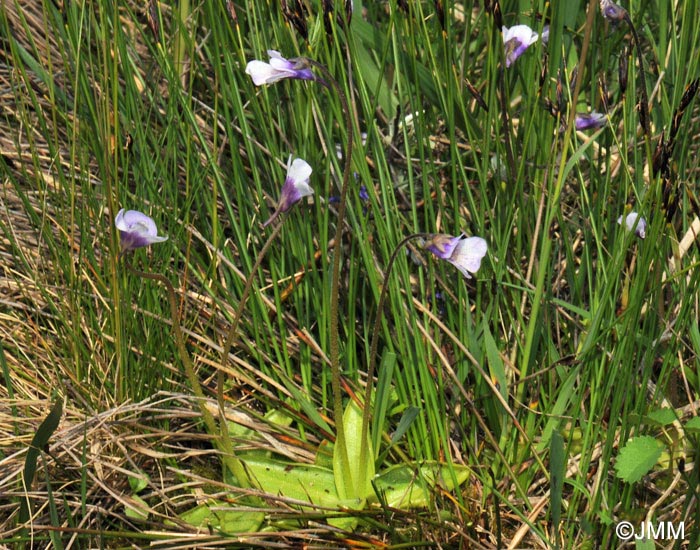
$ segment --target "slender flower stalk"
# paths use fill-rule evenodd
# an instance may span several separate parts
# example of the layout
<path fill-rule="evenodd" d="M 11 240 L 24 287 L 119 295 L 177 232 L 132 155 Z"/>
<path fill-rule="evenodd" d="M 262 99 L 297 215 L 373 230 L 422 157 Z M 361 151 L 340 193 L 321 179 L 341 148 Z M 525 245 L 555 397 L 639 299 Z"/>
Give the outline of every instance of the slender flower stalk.
<path fill-rule="evenodd" d="M 223 419 L 224 407 L 224 371 L 229 359 L 229 355 L 238 334 L 238 327 L 255 279 L 258 270 L 269 249 L 279 234 L 284 220 L 280 219 L 258 254 L 250 273 L 247 279 L 223 346 L 220 363 L 221 367 L 218 371 L 217 378 L 217 399 L 220 412 Z M 313 194 L 313 189 L 308 185 L 312 169 L 307 162 L 299 158 L 293 160 L 290 155 L 288 166 L 288 170 L 276 211 L 262 226 L 266 227 L 281 215 L 285 214 L 303 197 Z M 222 429 L 222 437 L 228 440 L 228 431 L 223 424 Z"/>
<path fill-rule="evenodd" d="M 332 87 L 338 96 L 345 119 L 346 125 L 346 151 L 344 157 L 344 166 L 339 201 L 332 269 L 330 315 L 330 345 L 331 379 L 334 407 L 334 419 L 336 426 L 336 446 L 340 454 L 344 480 L 351 480 L 343 420 L 340 356 L 339 309 L 340 262 L 342 251 L 342 233 L 345 217 L 347 201 L 347 192 L 352 174 L 352 163 L 354 132 L 354 126 L 350 109 L 345 94 L 337 81 L 325 66 L 311 59 L 304 59 L 307 64 L 320 70 L 325 78 L 317 80 L 326 87 Z M 361 448 L 366 447 L 364 438 L 361 442 Z"/>
<path fill-rule="evenodd" d="M 345 94 L 337 81 L 325 66 L 311 59 L 303 57 L 287 60 L 274 50 L 269 50 L 270 62 L 266 63 L 256 60 L 249 62 L 246 69 L 256 85 L 270 84 L 286 78 L 315 81 L 327 88 L 335 91 L 340 101 L 346 124 L 346 152 L 338 208 L 337 225 L 335 235 L 335 251 L 333 255 L 330 314 L 330 350 L 334 419 L 336 426 L 336 439 L 335 446 L 339 453 L 343 479 L 347 480 L 351 479 L 343 422 L 342 389 L 341 385 L 339 321 L 339 293 L 341 242 L 346 210 L 348 184 L 351 177 L 354 130 L 351 113 Z M 224 347 L 227 354 L 233 339 L 231 332 Z M 323 77 L 318 77 L 312 71 L 313 67 L 322 73 Z M 239 316 L 242 309 L 239 305 Z"/>
<path fill-rule="evenodd" d="M 173 335 L 189 384 L 198 400 L 198 404 L 208 433 L 213 436 L 219 432 L 214 417 L 206 406 L 206 399 L 192 361 L 186 347 L 180 324 L 175 290 L 170 280 L 160 273 L 147 272 L 136 270 L 125 257 L 125 264 L 131 273 L 138 277 L 157 281 L 165 286 L 171 313 Z M 233 447 L 228 437 L 221 437 L 222 459 L 224 464 L 233 474 L 243 487 L 251 487 L 251 482 L 240 460 L 235 456 Z M 221 417 L 219 425 L 221 433 L 227 430 L 225 418 Z"/>
<path fill-rule="evenodd" d="M 373 380 L 376 367 L 379 335 L 384 307 L 390 275 L 395 261 L 400 250 L 413 239 L 422 238 L 426 238 L 425 234 L 417 233 L 405 237 L 395 248 L 391 255 L 384 274 L 384 282 L 382 286 L 375 316 L 372 338 L 369 350 L 369 355 L 362 422 L 361 437 L 360 464 L 366 464 L 367 459 L 366 454 L 367 451 L 365 443 L 367 441 L 369 426 L 369 420 L 371 413 L 371 403 L 373 384 Z M 369 458 L 374 461 L 374 456 Z"/>
<path fill-rule="evenodd" d="M 637 31 L 627 10 L 610 0 L 600 0 L 600 8 L 604 18 L 610 21 L 614 24 L 624 21 L 628 24 L 632 33 L 640 68 L 641 90 L 641 97 L 639 105 L 639 111 L 640 123 L 644 132 L 647 145 L 647 155 L 650 159 L 650 146 L 649 142 L 650 126 L 649 103 L 646 85 L 646 81 L 644 65 L 644 59 L 641 47 L 641 43 Z"/>
<path fill-rule="evenodd" d="M 219 402 L 219 407 L 223 410 L 224 399 L 223 398 L 223 370 L 227 365 L 230 352 L 235 342 L 238 331 L 238 326 L 240 321 L 252 288 L 256 274 L 261 265 L 263 260 L 272 244 L 279 234 L 283 224 L 281 220 L 275 227 L 258 254 L 247 279 L 232 320 L 222 350 L 218 380 L 217 394 Z"/>
<path fill-rule="evenodd" d="M 138 248 L 165 241 L 167 237 L 158 236 L 155 222 L 149 217 L 141 212 L 121 209 L 115 219 L 115 225 L 120 232 L 121 248 L 120 255 L 124 256 L 124 263 L 131 273 L 138 277 L 157 281 L 165 286 L 169 303 L 174 337 L 185 372 L 192 390 L 197 398 L 201 414 L 209 434 L 213 436 L 217 433 L 216 423 L 212 415 L 206 407 L 205 397 L 191 359 L 186 347 L 180 324 L 175 290 L 170 280 L 160 273 L 145 272 L 135 269 L 129 261 L 125 253 Z M 222 459 L 224 463 L 237 478 L 242 485 L 249 488 L 250 482 L 240 461 L 235 457 L 229 437 L 223 437 L 220 442 L 223 448 Z M 226 426 L 225 419 L 221 418 L 222 434 Z"/>
<path fill-rule="evenodd" d="M 366 458 L 366 447 L 365 443 L 368 436 L 373 378 L 376 366 L 379 336 L 389 280 L 395 261 L 403 247 L 416 238 L 426 240 L 424 247 L 438 257 L 451 263 L 460 270 L 465 277 L 470 279 L 472 274 L 477 272 L 488 248 L 486 241 L 479 237 L 472 237 L 466 238 L 462 235 L 457 237 L 441 234 L 433 234 L 417 233 L 409 235 L 400 241 L 393 251 L 386 268 L 375 317 L 369 353 L 369 357 L 362 423 L 361 439 L 360 464 L 365 464 Z"/>

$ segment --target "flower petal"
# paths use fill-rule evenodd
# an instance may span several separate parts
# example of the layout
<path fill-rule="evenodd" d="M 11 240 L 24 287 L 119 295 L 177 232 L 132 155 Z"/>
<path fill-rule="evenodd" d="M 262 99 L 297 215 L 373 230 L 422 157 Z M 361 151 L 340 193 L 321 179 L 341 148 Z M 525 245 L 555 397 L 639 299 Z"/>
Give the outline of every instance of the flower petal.
<path fill-rule="evenodd" d="M 636 236 L 641 239 L 645 239 L 646 235 L 646 220 L 642 217 L 636 212 L 630 212 L 624 219 L 624 224 L 627 231 L 631 231 L 634 229 Z M 623 216 L 620 216 L 617 221 L 618 224 L 622 225 L 623 221 Z M 638 217 L 640 219 L 637 221 Z"/>
<path fill-rule="evenodd" d="M 253 60 L 247 64 L 245 72 L 251 76 L 253 83 L 257 86 L 274 83 L 280 80 L 291 76 L 288 71 L 281 71 L 270 64 L 257 60 Z"/>
<path fill-rule="evenodd" d="M 271 59 L 268 63 L 258 60 L 254 60 L 249 62 L 246 67 L 245 72 L 250 75 L 255 85 L 258 86 L 266 84 L 271 84 L 283 79 L 287 78 L 307 80 L 313 80 L 314 76 L 309 67 L 299 63 L 285 59 L 277 50 L 268 50 L 267 52 Z"/>
<path fill-rule="evenodd" d="M 607 122 L 607 118 L 605 114 L 594 111 L 590 113 L 585 113 L 577 114 L 575 118 L 575 124 L 576 130 L 597 129 L 603 127 Z"/>
<path fill-rule="evenodd" d="M 516 25 L 510 28 L 503 26 L 502 31 L 506 57 L 506 67 L 508 67 L 519 57 L 524 53 L 529 46 L 536 42 L 539 35 L 526 25 Z"/>
<path fill-rule="evenodd" d="M 312 170 L 311 166 L 304 160 L 300 158 L 296 158 L 292 162 L 288 164 L 288 169 L 284 184 L 282 188 L 276 211 L 273 214 L 263 225 L 264 228 L 271 223 L 280 213 L 287 212 L 295 204 L 304 197 L 311 195 L 315 192 L 309 183 Z"/>
<path fill-rule="evenodd" d="M 437 257 L 444 260 L 449 260 L 458 244 L 461 239 L 461 236 L 454 237 L 450 235 L 442 234 L 437 234 L 432 236 L 430 240 L 425 244 L 425 248 L 431 252 Z"/>
<path fill-rule="evenodd" d="M 484 239 L 479 237 L 468 237 L 460 240 L 455 248 L 451 258 L 448 260 L 460 270 L 466 278 L 471 278 L 470 273 L 475 273 L 480 269 L 481 261 L 486 254 L 488 249 L 488 245 Z"/>
<path fill-rule="evenodd" d="M 295 158 L 288 169 L 287 178 L 291 179 L 295 182 L 308 182 L 313 171 L 310 165 L 304 160 L 300 158 Z M 312 189 L 310 193 L 314 193 Z"/>

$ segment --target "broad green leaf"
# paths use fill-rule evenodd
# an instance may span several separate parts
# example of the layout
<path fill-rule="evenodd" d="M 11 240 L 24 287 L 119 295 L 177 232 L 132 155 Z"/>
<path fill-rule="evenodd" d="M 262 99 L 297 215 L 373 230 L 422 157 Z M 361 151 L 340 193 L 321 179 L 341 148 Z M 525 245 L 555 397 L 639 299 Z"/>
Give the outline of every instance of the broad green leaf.
<path fill-rule="evenodd" d="M 149 506 L 142 498 L 137 495 L 131 495 L 130 497 L 126 497 L 126 503 L 124 506 L 124 512 L 127 517 L 134 520 L 144 521 L 148 519 L 149 511 Z"/>
<path fill-rule="evenodd" d="M 398 103 L 395 95 L 391 92 L 384 76 L 384 72 L 380 71 L 367 49 L 362 44 L 356 43 L 356 55 L 358 63 L 358 67 L 362 74 L 362 77 L 371 93 L 376 93 L 377 102 L 387 116 L 392 116 Z"/>
<path fill-rule="evenodd" d="M 671 424 L 677 420 L 677 417 L 673 409 L 667 408 L 663 408 L 650 412 L 646 417 L 647 422 L 654 425 L 665 426 Z"/>
<path fill-rule="evenodd" d="M 654 550 L 657 548 L 656 544 L 654 540 L 645 538 L 643 539 L 637 539 L 635 536 L 635 550 Z"/>
<path fill-rule="evenodd" d="M 575 392 L 573 388 L 578 376 L 578 369 L 572 369 L 562 384 L 559 394 L 553 408 L 549 414 L 550 417 L 543 431 L 541 440 L 537 446 L 537 451 L 540 452 L 545 450 L 549 444 L 553 431 L 558 427 L 561 422 L 561 417 L 569 403 L 573 399 Z"/>
<path fill-rule="evenodd" d="M 265 457 L 255 458 L 251 457 L 244 459 L 246 469 L 251 477 L 264 492 L 275 495 L 283 496 L 316 505 L 330 508 L 354 510 L 362 508 L 365 500 L 357 499 L 342 499 L 338 496 L 334 474 L 332 470 L 314 465 L 294 464 Z M 336 527 L 348 530 L 353 529 L 358 524 L 355 517 L 337 517 L 326 519 L 329 523 Z"/>
<path fill-rule="evenodd" d="M 52 409 L 39 426 L 33 438 L 27 451 L 23 473 L 24 486 L 28 492 L 31 490 L 36 471 L 37 461 L 40 455 L 41 450 L 48 445 L 49 440 L 59 425 L 62 414 L 63 400 L 59 397 Z M 23 498 L 20 505 L 19 522 L 23 524 L 29 520 L 30 512 L 28 499 Z"/>
<path fill-rule="evenodd" d="M 332 470 L 314 465 L 300 464 L 294 464 L 272 458 L 262 457 L 245 457 L 243 461 L 250 476 L 264 492 L 275 495 L 279 495 L 323 506 L 356 508 L 360 502 L 359 499 L 353 499 L 343 500 L 339 498 L 336 488 L 334 475 Z"/>
<path fill-rule="evenodd" d="M 408 430 L 420 411 L 419 407 L 409 406 L 404 412 L 395 431 L 392 435 L 391 440 L 392 445 L 399 441 Z"/>
<path fill-rule="evenodd" d="M 372 420 L 373 447 L 376 452 L 380 448 L 381 436 L 384 430 L 384 425 L 389 405 L 392 400 L 392 388 L 391 383 L 397 356 L 392 352 L 385 352 L 382 357 L 378 371 L 378 379 L 374 397 L 374 408 Z M 373 454 L 372 461 L 376 458 Z"/>
<path fill-rule="evenodd" d="M 377 492 L 381 494 L 382 501 L 389 506 L 403 509 L 412 508 L 423 508 L 429 505 L 437 486 L 447 491 L 452 491 L 468 479 L 470 471 L 466 467 L 454 465 L 448 466 L 437 463 L 428 463 L 419 468 L 404 464 L 396 465 L 381 472 L 375 479 L 374 485 Z M 376 501 L 376 497 L 371 497 L 370 502 Z"/>
<path fill-rule="evenodd" d="M 147 475 L 142 472 L 138 472 L 138 474 L 128 475 L 128 479 L 129 485 L 133 493 L 138 493 L 147 487 L 149 480 Z"/>
<path fill-rule="evenodd" d="M 652 469 L 661 455 L 664 448 L 663 444 L 651 436 L 638 436 L 628 441 L 620 451 L 615 466 L 617 477 L 629 483 L 634 483 L 638 481 Z"/>
<path fill-rule="evenodd" d="M 385 67 L 378 67 L 373 57 L 372 52 L 380 54 L 386 49 L 386 39 L 385 34 L 360 18 L 354 16 L 351 26 L 353 34 L 360 39 L 354 42 L 357 65 L 363 79 L 370 93 L 375 94 L 377 103 L 388 117 L 393 117 L 398 103 L 398 99 L 391 89 L 386 78 L 387 71 Z"/>
<path fill-rule="evenodd" d="M 552 432 L 550 447 L 550 479 L 551 511 L 551 520 L 554 528 L 554 532 L 558 532 L 559 523 L 561 518 L 561 509 L 563 486 L 564 478 L 566 474 L 566 453 L 563 439 L 559 431 Z"/>
<path fill-rule="evenodd" d="M 488 324 L 485 319 L 483 324 L 484 332 L 484 344 L 488 360 L 489 373 L 494 381 L 498 384 L 501 395 L 507 399 L 507 383 L 504 365 L 495 341 L 488 327 Z"/>
<path fill-rule="evenodd" d="M 292 395 L 294 401 L 311 420 L 318 427 L 327 432 L 332 433 L 332 429 L 318 411 L 315 404 L 296 387 L 294 383 L 289 380 L 285 377 L 281 377 L 284 383 L 286 388 Z"/>

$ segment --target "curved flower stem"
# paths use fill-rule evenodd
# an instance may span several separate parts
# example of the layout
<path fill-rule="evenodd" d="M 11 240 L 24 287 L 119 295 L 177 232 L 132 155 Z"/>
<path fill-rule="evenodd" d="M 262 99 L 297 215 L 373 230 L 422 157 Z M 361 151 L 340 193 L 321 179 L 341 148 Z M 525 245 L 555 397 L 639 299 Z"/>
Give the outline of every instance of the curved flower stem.
<path fill-rule="evenodd" d="M 332 87 L 338 96 L 345 119 L 347 140 L 344 158 L 344 165 L 338 209 L 337 224 L 335 234 L 335 250 L 333 256 L 330 313 L 330 344 L 331 380 L 334 408 L 334 418 L 336 426 L 336 445 L 340 452 L 344 479 L 350 480 L 350 469 L 343 423 L 343 414 L 340 361 L 339 310 L 340 261 L 342 250 L 342 234 L 346 211 L 347 191 L 351 177 L 354 129 L 352 117 L 346 97 L 341 87 L 325 66 L 311 59 L 305 58 L 306 62 L 323 73 L 324 80 L 316 80 L 326 87 Z"/>
<path fill-rule="evenodd" d="M 284 217 L 275 226 L 272 232 L 263 246 L 259 253 L 248 277 L 236 309 L 225 341 L 223 347 L 220 361 L 222 369 L 227 365 L 229 354 L 236 339 L 238 326 L 248 298 L 249 297 L 256 274 L 264 258 L 272 243 L 279 234 L 283 224 Z M 219 393 L 221 394 L 223 390 L 222 384 L 219 384 Z M 223 371 L 219 369 L 219 374 L 223 377 Z M 220 395 L 220 401 L 223 401 L 223 395 Z"/>
<path fill-rule="evenodd" d="M 367 439 L 369 426 L 369 420 L 371 409 L 371 400 L 374 372 L 376 367 L 378 342 L 384 306 L 387 294 L 387 290 L 392 269 L 399 252 L 407 243 L 416 238 L 425 238 L 430 235 L 422 233 L 416 233 L 407 236 L 398 243 L 391 255 L 384 274 L 384 282 L 381 290 L 374 322 L 372 337 L 369 354 L 369 359 L 365 392 L 362 424 L 360 454 L 360 465 L 365 464 L 367 447 L 365 443 Z M 370 458 L 374 461 L 374 456 Z"/>
<path fill-rule="evenodd" d="M 509 182 L 514 183 L 517 176 L 517 170 L 511 140 L 511 128 L 508 113 L 508 102 L 506 94 L 505 79 L 505 73 L 504 69 L 501 65 L 498 70 L 498 76 L 497 78 L 499 90 L 499 95 L 504 143 L 506 155 Z"/>
<path fill-rule="evenodd" d="M 639 112 L 640 121 L 644 135 L 646 155 L 650 174 L 653 174 L 653 157 L 651 149 L 650 134 L 650 120 L 649 103 L 647 91 L 646 78 L 644 66 L 644 59 L 639 36 L 628 12 L 624 11 L 624 19 L 631 29 L 639 63 L 640 80 L 641 94 Z"/>
<path fill-rule="evenodd" d="M 239 325 L 245 305 L 250 294 L 256 274 L 265 256 L 271 245 L 280 232 L 284 219 L 283 217 L 276 225 L 259 253 L 247 279 L 222 349 L 220 364 L 217 374 L 217 401 L 221 420 L 220 425 L 220 433 L 227 449 L 233 450 L 233 446 L 225 419 L 224 378 L 224 370 L 228 362 L 230 352 L 236 340 Z M 249 487 L 253 484 L 242 466 L 239 473 L 234 472 L 235 476 L 243 487 Z M 246 477 L 240 478 L 238 473 Z"/>
<path fill-rule="evenodd" d="M 131 273 L 138 277 L 153 280 L 159 282 L 165 286 L 171 312 L 172 325 L 175 341 L 191 388 L 197 398 L 202 416 L 208 432 L 212 436 L 217 433 L 217 426 L 213 416 L 206 406 L 206 399 L 193 365 L 191 358 L 186 348 L 180 324 L 175 290 L 170 280 L 160 273 L 146 272 L 138 270 L 132 266 L 126 256 L 123 261 Z M 250 480 L 241 462 L 236 458 L 229 437 L 221 438 L 222 458 L 224 463 L 244 487 L 250 487 Z M 226 424 L 223 416 L 220 421 L 222 434 L 225 430 Z"/>

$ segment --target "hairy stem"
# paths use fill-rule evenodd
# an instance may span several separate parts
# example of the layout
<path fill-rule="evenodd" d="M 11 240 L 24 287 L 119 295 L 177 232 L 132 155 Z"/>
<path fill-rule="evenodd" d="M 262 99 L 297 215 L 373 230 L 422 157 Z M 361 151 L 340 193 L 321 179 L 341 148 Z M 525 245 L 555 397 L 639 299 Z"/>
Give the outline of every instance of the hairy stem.
<path fill-rule="evenodd" d="M 230 353 L 236 341 L 238 333 L 238 327 L 257 272 L 269 248 L 280 232 L 284 217 L 275 227 L 260 251 L 248 277 L 235 312 L 225 341 L 222 348 L 220 364 L 217 374 L 217 401 L 221 420 L 220 429 L 222 440 L 227 448 L 234 449 L 225 420 L 224 371 L 228 363 Z M 242 472 L 246 479 L 241 479 L 238 474 L 235 474 L 240 484 L 246 487 L 251 486 L 251 482 L 243 468 Z"/>
<path fill-rule="evenodd" d="M 180 324 L 175 290 L 170 280 L 160 273 L 146 272 L 138 270 L 132 266 L 127 257 L 123 261 L 131 273 L 138 277 L 153 280 L 159 282 L 165 286 L 171 312 L 172 325 L 175 341 L 191 388 L 197 398 L 201 414 L 209 434 L 213 436 L 217 433 L 216 421 L 206 406 L 206 399 L 193 365 L 191 358 L 186 348 Z M 243 465 L 235 456 L 229 437 L 221 438 L 222 456 L 223 462 L 235 476 L 240 484 L 246 487 L 250 487 L 250 481 Z M 225 429 L 226 423 L 222 416 L 220 423 L 222 434 Z"/>
<path fill-rule="evenodd" d="M 325 66 L 311 59 L 306 59 L 308 63 L 319 70 L 323 74 L 324 80 L 318 80 L 328 88 L 328 82 L 335 91 L 340 101 L 346 124 L 346 145 L 344 159 L 344 165 L 338 210 L 337 224 L 335 234 L 335 246 L 333 256 L 331 290 L 330 317 L 330 342 L 331 382 L 333 395 L 334 417 L 336 428 L 336 445 L 340 453 L 344 479 L 350 480 L 350 469 L 343 423 L 343 415 L 340 358 L 339 305 L 340 263 L 342 251 L 342 233 L 346 213 L 347 193 L 351 176 L 354 130 L 352 116 L 346 96 L 339 84 Z"/>
<path fill-rule="evenodd" d="M 360 456 L 360 464 L 364 465 L 366 461 L 367 447 L 366 443 L 368 435 L 374 372 L 376 367 L 379 336 L 384 306 L 386 299 L 389 280 L 394 263 L 401 249 L 412 240 L 421 237 L 425 238 L 429 235 L 421 233 L 416 233 L 408 236 L 401 240 L 392 253 L 385 270 L 384 279 L 379 299 L 373 327 L 372 338 L 369 353 L 369 360 L 367 374 L 367 381 L 365 390 L 364 405 L 362 421 Z M 374 456 L 370 458 L 374 461 Z"/>

